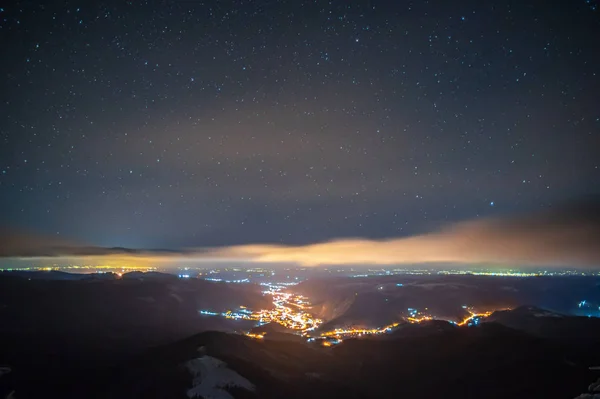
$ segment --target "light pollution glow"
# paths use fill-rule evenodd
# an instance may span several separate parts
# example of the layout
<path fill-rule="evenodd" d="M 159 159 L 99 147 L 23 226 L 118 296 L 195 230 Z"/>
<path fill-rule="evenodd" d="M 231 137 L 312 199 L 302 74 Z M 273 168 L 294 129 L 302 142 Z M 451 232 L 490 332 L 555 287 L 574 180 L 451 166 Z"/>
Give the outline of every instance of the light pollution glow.
<path fill-rule="evenodd" d="M 275 309 L 264 309 L 257 311 L 253 311 L 241 305 L 239 311 L 234 312 L 230 310 L 220 315 L 226 318 L 251 320 L 258 321 L 261 325 L 269 323 L 277 323 L 296 333 L 306 337 L 310 343 L 318 338 L 323 346 L 331 346 L 333 342 L 339 343 L 348 338 L 382 334 L 391 332 L 401 325 L 400 321 L 378 328 L 366 328 L 356 327 L 338 328 L 328 331 L 314 332 L 324 322 L 310 313 L 311 303 L 307 298 L 299 294 L 283 291 L 281 286 L 274 285 L 262 294 L 271 296 Z M 485 318 L 491 315 L 492 311 L 478 312 L 472 308 L 464 306 L 468 316 L 459 321 L 448 321 L 459 326 L 468 325 L 477 318 Z M 427 313 L 421 314 L 415 309 L 408 309 L 411 315 L 402 319 L 406 322 L 414 324 L 435 320 L 437 318 Z M 267 333 L 244 332 L 248 337 L 262 340 Z M 218 317 L 219 313 L 204 310 L 199 313 Z M 330 342 L 326 339 L 336 339 Z"/>
<path fill-rule="evenodd" d="M 434 263 L 490 264 L 596 268 L 600 267 L 600 248 L 597 244 L 600 234 L 600 229 L 594 216 L 562 211 L 544 213 L 526 217 L 487 219 L 457 223 L 435 232 L 412 237 L 375 240 L 362 238 L 333 240 L 328 242 L 296 246 L 265 244 L 240 245 L 211 248 L 192 248 L 169 252 L 136 250 L 75 245 L 66 241 L 62 244 L 54 239 L 48 243 L 38 237 L 34 240 L 13 239 L 11 246 L 0 247 L 0 253 L 6 261 L 0 260 L 0 268 L 9 258 L 18 263 L 37 262 L 42 266 L 61 263 L 93 265 L 136 266 L 142 269 L 151 267 L 166 268 L 182 265 L 216 263 L 223 264 L 245 262 L 252 264 L 284 263 L 305 266 L 332 265 L 388 265 Z"/>

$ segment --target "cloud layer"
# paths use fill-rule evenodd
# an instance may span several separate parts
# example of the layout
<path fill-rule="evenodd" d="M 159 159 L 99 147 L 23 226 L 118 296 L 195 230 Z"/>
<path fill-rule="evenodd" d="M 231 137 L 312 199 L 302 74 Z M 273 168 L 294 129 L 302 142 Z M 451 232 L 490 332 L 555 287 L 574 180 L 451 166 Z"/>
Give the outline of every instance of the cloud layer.
<path fill-rule="evenodd" d="M 198 248 L 173 251 L 142 251 L 133 249 L 96 247 L 78 244 L 60 239 L 12 233 L 0 234 L 0 256 L 13 258 L 32 257 L 59 257 L 78 258 L 97 261 L 116 259 L 120 262 L 135 261 L 160 265 L 178 262 L 242 261 L 260 263 L 293 263 L 307 266 L 330 265 L 389 265 L 437 262 L 559 266 L 600 267 L 600 203 L 595 199 L 554 208 L 547 211 L 531 215 L 519 215 L 505 218 L 483 219 L 458 223 L 428 234 L 404 238 L 381 240 L 357 239 L 345 239 L 300 246 L 268 245 L 247 245 L 212 248 Z"/>

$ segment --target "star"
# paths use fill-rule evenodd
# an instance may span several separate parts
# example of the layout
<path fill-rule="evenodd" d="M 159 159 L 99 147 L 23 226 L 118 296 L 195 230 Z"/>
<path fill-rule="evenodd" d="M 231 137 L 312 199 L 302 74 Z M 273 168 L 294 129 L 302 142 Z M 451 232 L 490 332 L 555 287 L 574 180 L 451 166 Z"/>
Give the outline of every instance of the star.
<path fill-rule="evenodd" d="M 176 8 L 141 2 L 91 3 L 65 9 L 59 3 L 36 7 L 3 6 L 0 27 L 6 34 L 0 40 L 5 55 L 1 63 L 7 86 L 0 93 L 0 220 L 18 228 L 54 232 L 99 246 L 178 248 L 262 243 L 299 244 L 323 242 L 348 237 L 383 239 L 420 234 L 434 227 L 496 215 L 498 202 L 503 212 L 521 212 L 563 200 L 565 191 L 574 198 L 598 191 L 597 133 L 599 117 L 595 101 L 600 83 L 598 44 L 589 38 L 600 37 L 593 2 L 564 2 L 554 7 L 540 7 L 532 0 L 525 0 L 501 7 L 459 0 L 449 8 L 440 0 L 407 4 L 400 2 L 276 2 L 258 12 L 252 1 L 234 7 L 199 7 L 193 2 L 178 2 Z M 570 22 L 559 31 L 550 29 L 558 20 Z"/>

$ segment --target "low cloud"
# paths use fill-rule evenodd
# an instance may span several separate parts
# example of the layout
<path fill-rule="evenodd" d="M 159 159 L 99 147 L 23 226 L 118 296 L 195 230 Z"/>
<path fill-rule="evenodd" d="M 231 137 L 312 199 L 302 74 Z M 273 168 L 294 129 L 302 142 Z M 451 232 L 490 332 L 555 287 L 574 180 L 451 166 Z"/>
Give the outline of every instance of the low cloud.
<path fill-rule="evenodd" d="M 537 214 L 475 220 L 455 224 L 431 233 L 412 237 L 382 240 L 357 239 L 345 239 L 300 246 L 268 245 L 246 245 L 212 248 L 190 249 L 179 251 L 143 251 L 121 248 L 108 248 L 80 245 L 54 238 L 50 239 L 37 236 L 29 239 L 27 235 L 9 235 L 9 240 L 0 239 L 0 257 L 39 257 L 44 256 L 110 258 L 118 257 L 119 261 L 142 260 L 146 263 L 167 264 L 178 262 L 240 261 L 258 263 L 291 263 L 308 266 L 329 265 L 388 265 L 443 262 L 448 263 L 480 263 L 517 265 L 600 267 L 600 203 L 595 199 L 554 208 Z"/>
<path fill-rule="evenodd" d="M 73 241 L 57 236 L 53 236 L 34 234 L 20 230 L 2 229 L 0 232 L 0 257 L 39 257 L 72 256 L 107 255 L 122 254 L 135 254 L 141 252 L 135 249 L 119 248 L 111 248 L 88 245 L 79 242 Z"/>
<path fill-rule="evenodd" d="M 441 231 L 415 237 L 377 241 L 361 239 L 339 240 L 311 245 L 294 247 L 263 245 L 251 245 L 220 249 L 212 252 L 212 256 L 234 258 L 245 258 L 261 262 L 293 262 L 310 266 L 322 264 L 374 264 L 378 265 L 412 263 L 446 262 L 461 263 L 496 263 L 526 265 L 547 265 L 600 266 L 599 227 L 585 223 L 579 224 L 567 224 L 543 223 L 538 220 L 523 221 L 519 220 L 508 221 L 504 220 L 489 219 L 479 221 L 459 223 Z"/>

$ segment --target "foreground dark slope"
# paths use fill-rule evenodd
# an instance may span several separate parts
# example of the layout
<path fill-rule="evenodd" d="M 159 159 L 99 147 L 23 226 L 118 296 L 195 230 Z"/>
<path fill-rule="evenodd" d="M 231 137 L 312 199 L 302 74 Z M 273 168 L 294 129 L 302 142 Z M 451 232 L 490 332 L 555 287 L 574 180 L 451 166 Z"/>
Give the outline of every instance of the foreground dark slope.
<path fill-rule="evenodd" d="M 564 341 L 536 336 L 495 323 L 487 323 L 474 327 L 457 327 L 441 321 L 416 325 L 406 325 L 392 334 L 364 339 L 347 340 L 335 347 L 325 348 L 318 345 L 281 340 L 255 340 L 241 335 L 218 332 L 202 333 L 172 344 L 161 346 L 109 367 L 82 363 L 79 368 L 38 370 L 34 372 L 26 367 L 15 367 L 11 383 L 20 398 L 58 397 L 65 398 L 187 398 L 186 392 L 193 387 L 193 378 L 185 366 L 186 362 L 207 356 L 223 360 L 230 368 L 255 386 L 254 392 L 239 388 L 228 389 L 235 398 L 430 398 L 434 397 L 461 398 L 574 398 L 598 377 L 588 367 L 600 365 L 600 351 L 582 356 L 581 347 Z M 585 321 L 565 316 L 564 330 L 575 336 Z M 591 321 L 582 327 L 589 329 L 597 328 L 595 320 Z M 210 381 L 210 375 L 199 376 L 199 381 Z"/>
<path fill-rule="evenodd" d="M 184 280 L 159 274 L 143 275 L 132 274 L 121 280 L 111 278 L 74 280 L 71 276 L 52 275 L 54 282 L 3 275 L 0 279 L 0 366 L 10 366 L 11 372 L 0 378 L 0 399 L 14 389 L 18 399 L 49 397 L 72 398 L 186 398 L 188 390 L 215 377 L 205 365 L 195 382 L 185 364 L 194 358 L 228 364 L 227 375 L 236 373 L 255 387 L 253 392 L 240 388 L 229 389 L 235 398 L 429 398 L 438 396 L 452 398 L 575 398 L 597 377 L 588 367 L 600 365 L 600 319 L 559 315 L 533 307 L 521 307 L 514 310 L 494 313 L 486 322 L 474 327 L 461 327 L 439 320 L 415 324 L 403 324 L 391 333 L 360 339 L 349 339 L 337 346 L 326 348 L 316 343 L 308 344 L 275 325 L 265 325 L 255 331 L 268 331 L 265 340 L 255 340 L 241 335 L 216 332 L 193 333 L 211 328 L 225 327 L 218 318 L 198 317 L 199 308 L 224 308 L 249 303 L 256 307 L 271 306 L 251 285 L 227 285 L 195 280 Z M 445 291 L 459 303 L 472 294 L 462 284 L 460 290 L 453 287 L 465 281 L 456 279 L 446 286 L 427 280 L 405 292 L 392 281 L 381 290 L 377 288 L 383 282 L 359 281 L 352 295 L 360 288 L 369 302 L 357 297 L 361 315 L 365 304 L 378 305 L 378 295 L 403 302 L 401 308 L 412 304 L 412 291 Z M 388 317 L 386 308 L 375 316 Z M 546 280 L 531 280 L 546 284 Z"/>
<path fill-rule="evenodd" d="M 179 397 L 184 398 L 186 390 L 190 388 L 192 378 L 182 366 L 188 360 L 205 355 L 219 358 L 257 387 L 255 393 L 235 389 L 235 398 L 255 397 L 266 398 L 321 398 L 342 397 L 365 398 L 431 398 L 439 395 L 451 398 L 479 397 L 494 398 L 567 398 L 577 396 L 594 377 L 587 364 L 583 362 L 568 347 L 492 323 L 474 328 L 441 329 L 433 323 L 431 332 L 422 327 L 420 336 L 403 336 L 385 340 L 379 339 L 349 340 L 331 349 L 291 342 L 256 341 L 242 336 L 219 333 L 203 333 L 181 342 L 154 350 L 126 365 L 118 379 L 112 379 L 107 395 L 118 398 L 142 397 L 146 398 Z"/>

